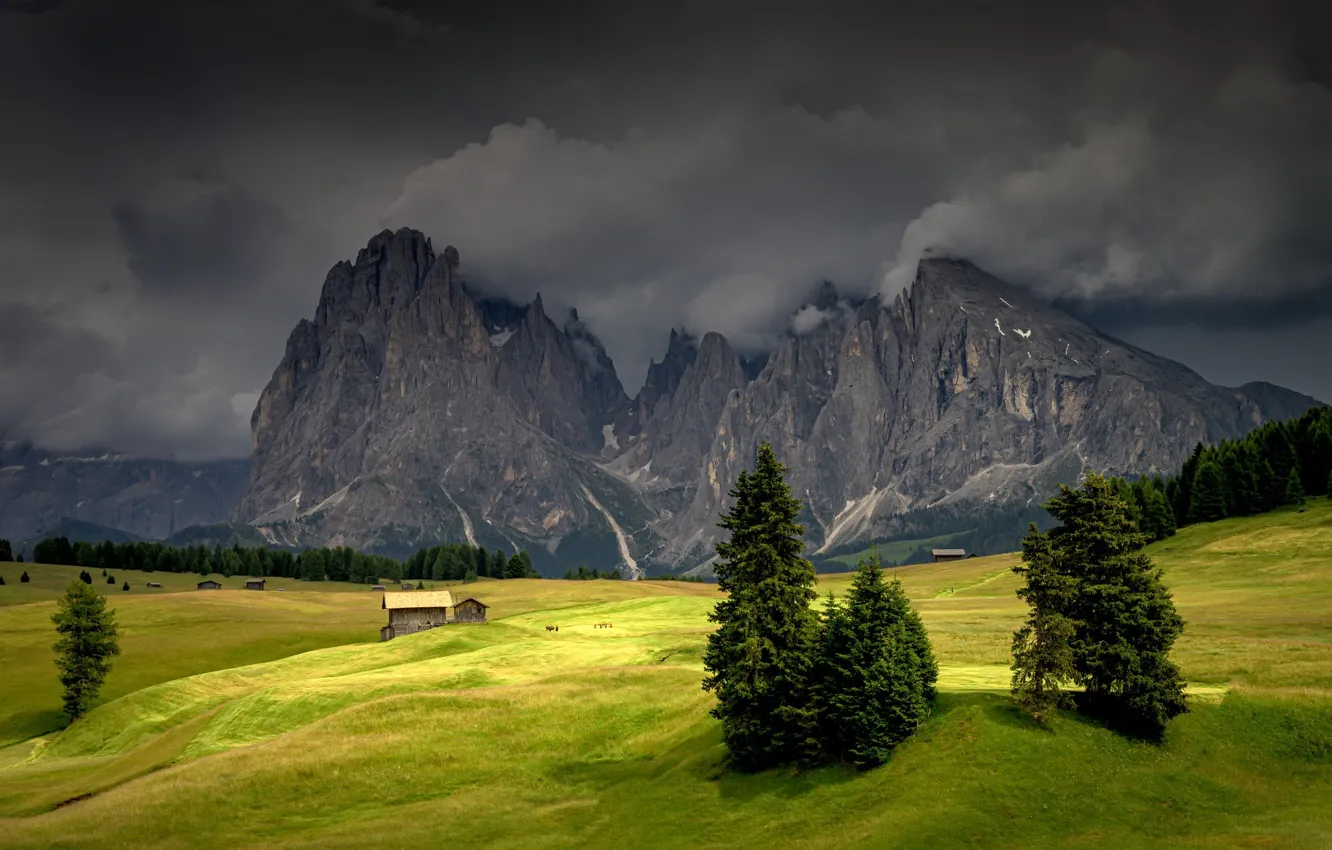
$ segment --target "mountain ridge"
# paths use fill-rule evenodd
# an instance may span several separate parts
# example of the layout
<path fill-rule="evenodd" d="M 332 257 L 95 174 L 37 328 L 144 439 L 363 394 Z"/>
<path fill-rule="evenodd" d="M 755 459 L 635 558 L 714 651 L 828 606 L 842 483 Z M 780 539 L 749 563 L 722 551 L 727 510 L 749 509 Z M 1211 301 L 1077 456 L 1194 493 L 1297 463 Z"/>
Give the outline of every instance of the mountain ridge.
<path fill-rule="evenodd" d="M 376 233 L 353 259 L 332 265 L 312 317 L 298 322 L 251 418 L 253 452 L 233 513 L 201 516 L 193 525 L 243 521 L 274 545 L 351 545 L 392 555 L 450 540 L 532 552 L 538 568 L 552 575 L 569 566 L 620 564 L 627 572 L 692 570 L 707 564 L 731 483 L 765 439 L 792 468 L 790 482 L 805 502 L 811 555 L 890 535 L 903 518 L 938 509 L 952 513 L 1033 502 L 1090 467 L 1117 474 L 1174 470 L 1194 444 L 1237 436 L 1268 419 L 1295 416 L 1318 401 L 1262 381 L 1231 389 L 1212 385 L 1188 367 L 1114 339 L 960 258 L 923 259 L 910 285 L 890 297 L 846 298 L 827 280 L 813 287 L 770 352 L 742 355 L 717 331 L 672 329 L 660 362 L 654 358 L 637 393 L 628 395 L 603 344 L 575 312 L 551 317 L 539 293 L 529 304 L 514 303 L 468 272 L 453 245 L 436 254 L 430 239 L 410 227 Z"/>

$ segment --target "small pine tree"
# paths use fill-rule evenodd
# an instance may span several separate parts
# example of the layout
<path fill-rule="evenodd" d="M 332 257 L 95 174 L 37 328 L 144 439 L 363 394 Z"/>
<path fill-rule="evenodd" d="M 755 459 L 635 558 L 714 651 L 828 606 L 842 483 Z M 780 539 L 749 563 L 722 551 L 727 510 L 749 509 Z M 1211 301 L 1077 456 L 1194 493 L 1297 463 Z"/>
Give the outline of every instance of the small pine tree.
<path fill-rule="evenodd" d="M 79 575 L 79 579 L 86 584 L 92 584 L 92 577 L 86 570 L 82 570 Z"/>
<path fill-rule="evenodd" d="M 4 577 L 0 574 L 0 586 L 3 586 L 5 583 Z"/>
<path fill-rule="evenodd" d="M 130 590 L 130 586 L 127 580 L 123 583 L 122 588 L 123 591 L 128 591 Z"/>
<path fill-rule="evenodd" d="M 23 583 L 30 583 L 30 578 L 28 573 L 26 570 L 21 573 L 20 582 Z"/>
<path fill-rule="evenodd" d="M 53 647 L 64 691 L 64 709 L 72 722 L 85 713 L 95 699 L 111 667 L 110 658 L 119 654 L 118 631 L 114 611 L 107 609 L 105 597 L 91 589 L 88 582 L 70 582 L 63 599 L 58 600 L 58 611 L 52 616 L 59 638 Z"/>
<path fill-rule="evenodd" d="M 10 562 L 14 561 L 14 557 L 11 543 L 8 539 L 0 538 L 0 562 Z"/>
<path fill-rule="evenodd" d="M 114 577 L 115 576 L 107 576 L 106 584 L 113 585 L 116 583 Z"/>
<path fill-rule="evenodd" d="M 860 562 L 845 605 L 840 605 L 830 595 L 827 618 L 820 637 L 816 682 L 813 691 L 818 731 L 818 758 L 849 763 L 863 769 L 885 763 L 895 745 L 910 736 L 928 715 L 937 679 L 937 666 L 922 623 L 907 599 L 899 581 L 884 582 L 878 552 L 872 549 L 869 556 Z"/>
<path fill-rule="evenodd" d="M 103 577 L 107 577 L 107 573 L 106 569 L 102 569 L 101 574 Z"/>
<path fill-rule="evenodd" d="M 1012 647 L 1013 657 L 1011 691 L 1019 707 L 1039 722 L 1046 723 L 1053 710 L 1070 706 L 1070 698 L 1062 687 L 1075 681 L 1077 674 L 1071 643 L 1075 633 L 1074 623 L 1061 612 L 1068 609 L 1074 586 L 1073 580 L 1060 572 L 1055 563 L 1049 536 L 1038 531 L 1033 522 L 1023 543 L 1023 561 L 1011 569 L 1026 580 L 1016 593 L 1031 607 L 1027 621 L 1013 636 Z"/>
<path fill-rule="evenodd" d="M 1302 485 L 1298 469 L 1292 469 L 1289 474 L 1284 496 L 1284 504 L 1292 506 L 1301 506 L 1305 504 L 1306 500 L 1306 493 Z"/>
<path fill-rule="evenodd" d="M 1209 458 L 1202 461 L 1198 466 L 1191 490 L 1189 522 L 1193 523 L 1208 522 L 1224 519 L 1227 515 L 1226 495 L 1227 487 L 1222 471 L 1216 462 Z"/>
<path fill-rule="evenodd" d="M 704 655 L 704 689 L 715 693 L 719 702 L 710 712 L 722 723 L 722 737 L 733 766 L 741 770 L 758 770 L 794 762 L 807 753 L 815 730 L 809 685 L 818 631 L 818 619 L 809 606 L 815 596 L 814 566 L 802 557 L 804 528 L 796 521 L 802 507 L 785 480 L 787 468 L 779 463 L 770 444 L 760 445 L 752 473 L 742 470 L 730 495 L 734 500 L 732 510 L 721 515 L 719 526 L 730 533 L 716 548 L 719 559 L 715 567 L 719 588 L 726 594 L 708 618 L 719 626 L 709 637 Z"/>

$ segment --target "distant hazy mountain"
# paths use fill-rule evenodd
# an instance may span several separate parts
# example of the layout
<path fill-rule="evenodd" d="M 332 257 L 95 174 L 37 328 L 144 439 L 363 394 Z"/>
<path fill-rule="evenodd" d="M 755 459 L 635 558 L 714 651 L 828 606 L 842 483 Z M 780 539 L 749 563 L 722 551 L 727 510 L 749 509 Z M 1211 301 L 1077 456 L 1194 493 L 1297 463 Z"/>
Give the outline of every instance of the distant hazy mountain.
<path fill-rule="evenodd" d="M 673 334 L 662 362 L 653 364 L 636 399 L 627 397 L 600 342 L 576 318 L 548 316 L 540 298 L 525 306 L 489 298 L 461 276 L 457 250 L 436 253 L 423 234 L 406 229 L 377 235 L 352 263 L 339 263 L 328 274 L 313 321 L 299 322 L 253 416 L 252 480 L 237 513 L 274 543 L 352 545 L 396 552 L 447 539 L 534 549 L 547 570 L 581 563 L 686 569 L 706 562 L 717 535 L 716 516 L 736 475 L 765 439 L 793 469 L 791 483 L 807 503 L 811 549 L 822 550 L 884 535 L 902 512 L 947 506 L 951 512 L 1039 499 L 1088 468 L 1121 474 L 1174 470 L 1195 443 L 1236 436 L 1271 418 L 1294 416 L 1317 401 L 1268 384 L 1219 388 L 1184 366 L 1114 340 L 961 260 L 924 260 L 911 287 L 892 300 L 847 301 L 827 284 L 793 317 L 790 333 L 766 359 L 744 360 L 720 334 Z"/>
<path fill-rule="evenodd" d="M 36 537 L 67 521 L 84 522 L 122 531 L 141 538 L 164 538 L 184 526 L 229 520 L 248 482 L 248 460 L 232 460 L 197 464 L 134 457 L 104 452 L 66 455 L 48 452 L 13 442 L 0 444 L 0 535 L 15 541 Z"/>

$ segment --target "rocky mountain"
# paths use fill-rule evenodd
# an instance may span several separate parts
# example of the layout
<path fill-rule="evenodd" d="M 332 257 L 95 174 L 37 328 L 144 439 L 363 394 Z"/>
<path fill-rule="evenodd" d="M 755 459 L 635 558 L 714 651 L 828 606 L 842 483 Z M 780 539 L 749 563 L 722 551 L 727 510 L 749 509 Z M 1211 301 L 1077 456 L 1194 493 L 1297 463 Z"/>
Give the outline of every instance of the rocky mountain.
<path fill-rule="evenodd" d="M 249 482 L 249 463 L 244 460 L 229 460 L 210 463 L 187 463 L 98 452 L 63 454 L 47 452 L 23 443 L 0 443 L 0 536 L 15 541 L 35 538 L 70 521 L 117 529 L 142 538 L 164 538 L 186 526 L 228 520 Z"/>
<path fill-rule="evenodd" d="M 843 302 L 793 330 L 754 381 L 728 401 L 717 424 L 715 440 L 702 461 L 691 505 L 661 526 L 663 562 L 687 564 L 707 557 L 717 534 L 708 521 L 723 505 L 728 486 L 762 440 L 770 441 L 793 470 L 790 481 L 809 507 L 809 536 L 815 553 L 849 542 L 889 536 L 903 512 L 948 506 L 1031 503 L 1088 469 L 1123 475 L 1176 470 L 1196 441 L 1211 442 L 1240 434 L 1268 420 L 1297 414 L 1317 401 L 1267 384 L 1236 389 L 1214 386 L 1186 367 L 1108 337 L 962 260 L 923 260 L 911 288 L 888 302 L 877 297 L 859 305 Z"/>
<path fill-rule="evenodd" d="M 254 413 L 252 479 L 237 515 L 276 543 L 348 544 L 396 553 L 439 540 L 467 539 L 483 545 L 535 547 L 545 568 L 619 564 L 634 575 L 649 567 L 687 569 L 707 562 L 716 536 L 715 518 L 736 475 L 765 439 L 793 469 L 791 482 L 807 503 L 811 548 L 821 550 L 891 534 L 897 517 L 933 508 L 963 509 L 1031 502 L 1088 468 L 1127 474 L 1175 469 L 1195 443 L 1238 435 L 1270 418 L 1295 415 L 1316 401 L 1270 385 L 1214 387 L 1188 368 L 1114 340 L 962 260 L 923 260 L 911 288 L 892 299 L 847 300 L 826 283 L 796 312 L 779 346 L 762 358 L 743 358 L 720 334 L 672 332 L 666 352 L 634 399 L 627 397 L 604 347 L 575 314 L 552 318 L 539 298 L 525 306 L 491 296 L 464 274 L 455 248 L 436 255 L 425 236 L 407 229 L 378 234 L 356 258 L 329 271 L 313 321 L 301 321 Z"/>
<path fill-rule="evenodd" d="M 458 252 L 450 247 L 437 256 L 423 235 L 407 229 L 378 234 L 353 262 L 338 263 L 327 276 L 314 320 L 300 322 L 290 336 L 285 355 L 253 413 L 252 481 L 237 514 L 276 542 L 346 544 L 398 554 L 440 540 L 468 540 L 491 547 L 530 546 L 539 565 L 553 559 L 621 563 L 632 574 L 644 545 L 634 540 L 656 515 L 637 489 L 595 462 L 603 451 L 617 451 L 616 422 L 629 424 L 631 405 L 601 344 L 573 314 L 558 322 L 546 313 L 541 297 L 524 307 L 491 300 L 469 289 L 458 272 Z"/>

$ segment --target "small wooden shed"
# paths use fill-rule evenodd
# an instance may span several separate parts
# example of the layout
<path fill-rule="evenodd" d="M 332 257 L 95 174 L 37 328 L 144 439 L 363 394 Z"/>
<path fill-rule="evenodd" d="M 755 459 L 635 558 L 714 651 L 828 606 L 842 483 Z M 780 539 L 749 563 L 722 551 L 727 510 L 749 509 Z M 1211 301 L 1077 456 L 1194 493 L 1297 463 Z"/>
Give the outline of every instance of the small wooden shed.
<path fill-rule="evenodd" d="M 221 589 L 222 585 L 218 582 L 214 580 L 205 580 L 197 583 L 197 589 L 202 590 L 212 590 Z"/>
<path fill-rule="evenodd" d="M 456 603 L 453 609 L 453 622 L 464 623 L 485 623 L 488 606 L 473 597 L 469 597 Z"/>
<path fill-rule="evenodd" d="M 377 584 L 372 586 L 372 591 L 384 591 L 386 586 Z"/>
<path fill-rule="evenodd" d="M 405 583 L 401 585 L 401 589 L 405 591 L 410 590 L 416 590 L 416 586 L 410 583 Z"/>
<path fill-rule="evenodd" d="M 265 590 L 265 579 L 259 578 L 261 579 L 246 579 L 245 584 L 245 589 L 250 590 Z"/>
<path fill-rule="evenodd" d="M 961 560 L 967 558 L 967 552 L 963 549 L 932 549 L 931 552 L 934 562 Z"/>
<path fill-rule="evenodd" d="M 160 588 L 162 587 L 161 583 L 155 582 L 147 582 L 146 585 L 147 588 Z"/>

